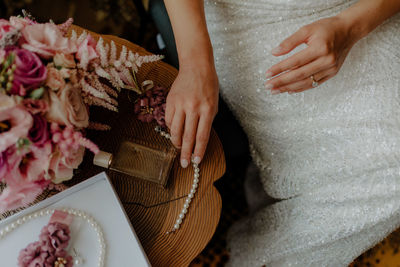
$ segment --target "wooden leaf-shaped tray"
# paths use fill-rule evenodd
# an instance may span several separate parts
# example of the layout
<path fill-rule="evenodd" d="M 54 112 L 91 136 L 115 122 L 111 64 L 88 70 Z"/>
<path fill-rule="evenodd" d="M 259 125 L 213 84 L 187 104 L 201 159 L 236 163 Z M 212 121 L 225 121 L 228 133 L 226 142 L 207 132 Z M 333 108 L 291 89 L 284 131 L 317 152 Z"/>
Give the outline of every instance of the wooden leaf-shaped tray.
<path fill-rule="evenodd" d="M 198 189 L 180 229 L 175 233 L 167 235 L 165 233 L 171 230 L 178 215 L 184 204 L 185 197 L 191 189 L 193 178 L 193 168 L 182 169 L 176 160 L 172 169 L 167 186 L 163 188 L 152 183 L 113 172 L 108 173 L 150 261 L 153 266 L 187 266 L 204 248 L 211 238 L 219 221 L 221 209 L 221 198 L 213 183 L 225 173 L 225 160 L 222 146 L 215 132 L 212 131 L 206 155 L 200 166 L 201 170 L 201 175 Z M 103 122 L 110 124 L 113 130 L 107 132 L 89 132 L 89 138 L 99 145 L 100 149 L 109 152 L 115 152 L 119 144 L 123 139 L 132 138 L 144 139 L 162 146 L 172 146 L 171 142 L 157 134 L 154 130 L 155 124 L 148 124 L 138 121 L 133 114 L 133 104 L 128 97 L 128 91 L 122 91 L 119 100 L 119 113 L 112 113 L 99 108 L 95 110 L 96 114 L 91 113 L 91 117 L 101 118 Z M 143 64 L 137 76 L 139 83 L 146 80 L 151 80 L 157 84 L 169 89 L 177 74 L 177 70 L 163 62 Z M 91 164 L 92 155 L 88 154 L 80 168 L 81 172 L 70 183 L 74 184 L 103 170 Z M 151 55 L 142 48 L 118 37 L 102 35 L 103 41 L 108 42 L 114 41 L 119 49 L 124 45 L 131 51 L 144 55 Z M 79 34 L 84 30 L 74 25 L 73 29 Z M 90 33 L 97 39 L 101 35 Z"/>

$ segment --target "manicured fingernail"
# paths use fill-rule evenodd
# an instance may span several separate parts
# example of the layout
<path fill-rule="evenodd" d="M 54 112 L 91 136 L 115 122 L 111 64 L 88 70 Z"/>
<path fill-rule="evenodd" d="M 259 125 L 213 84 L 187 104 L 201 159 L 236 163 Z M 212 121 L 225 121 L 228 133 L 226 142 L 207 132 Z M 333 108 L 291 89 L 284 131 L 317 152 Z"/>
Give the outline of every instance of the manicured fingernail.
<path fill-rule="evenodd" d="M 279 46 L 271 50 L 271 54 L 277 54 L 281 52 L 282 48 Z"/>
<path fill-rule="evenodd" d="M 271 78 L 273 74 L 271 73 L 273 72 L 267 71 L 266 73 L 266 77 L 267 79 Z"/>
<path fill-rule="evenodd" d="M 187 168 L 188 166 L 188 161 L 185 159 L 181 159 L 181 164 L 182 168 Z"/>
<path fill-rule="evenodd" d="M 266 84 L 265 87 L 266 90 L 271 90 L 273 87 L 273 85 L 271 84 Z"/>
<path fill-rule="evenodd" d="M 274 95 L 281 93 L 280 92 L 280 90 L 271 90 L 271 94 Z"/>
<path fill-rule="evenodd" d="M 200 164 L 201 160 L 202 159 L 198 156 L 196 156 L 195 158 L 194 156 L 193 162 L 196 164 Z"/>

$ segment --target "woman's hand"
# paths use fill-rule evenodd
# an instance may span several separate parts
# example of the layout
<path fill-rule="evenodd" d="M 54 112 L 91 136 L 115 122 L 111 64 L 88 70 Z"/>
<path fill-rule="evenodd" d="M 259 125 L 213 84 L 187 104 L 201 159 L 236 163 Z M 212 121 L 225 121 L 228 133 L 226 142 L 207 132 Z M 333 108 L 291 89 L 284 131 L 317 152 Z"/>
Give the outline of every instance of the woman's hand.
<path fill-rule="evenodd" d="M 171 131 L 171 140 L 176 147 L 181 147 L 181 164 L 185 169 L 189 164 L 193 152 L 193 159 L 195 163 L 200 163 L 203 158 L 207 145 L 213 120 L 217 112 L 218 98 L 218 81 L 215 69 L 212 47 L 209 37 L 206 25 L 203 0 L 164 0 L 171 22 L 173 28 L 178 54 L 180 68 L 179 73 L 171 89 L 167 98 L 166 117 L 166 123 Z"/>
<path fill-rule="evenodd" d="M 203 67 L 198 65 L 188 65 L 190 66 L 181 65 L 179 73 L 171 88 L 167 98 L 166 117 L 166 123 L 171 132 L 171 141 L 176 147 L 181 148 L 181 156 L 180 160 L 182 168 L 186 168 L 189 164 L 193 155 L 194 162 L 200 163 L 203 158 L 208 142 L 213 120 L 217 112 L 218 106 L 218 81 L 214 66 L 205 66 Z"/>
<path fill-rule="evenodd" d="M 305 43 L 308 47 L 291 56 L 268 69 L 266 73 L 267 79 L 274 77 L 265 83 L 266 89 L 270 89 L 273 94 L 285 92 L 291 93 L 304 91 L 313 87 L 313 79 L 320 84 L 335 76 L 338 72 L 351 48 L 358 39 L 352 33 L 351 28 L 345 19 L 337 17 L 332 17 L 319 20 L 311 24 L 302 27 L 295 33 L 286 39 L 276 48 L 271 51 L 274 56 L 281 56 L 288 53 L 301 44 Z"/>

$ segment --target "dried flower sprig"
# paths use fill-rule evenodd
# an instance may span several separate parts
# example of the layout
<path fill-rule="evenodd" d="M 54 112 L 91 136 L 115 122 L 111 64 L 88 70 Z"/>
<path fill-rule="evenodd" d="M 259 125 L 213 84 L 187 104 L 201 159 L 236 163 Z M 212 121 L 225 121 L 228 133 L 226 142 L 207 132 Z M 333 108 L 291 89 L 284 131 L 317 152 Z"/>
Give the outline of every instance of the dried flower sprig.
<path fill-rule="evenodd" d="M 87 70 L 91 67 L 93 67 L 97 75 L 109 81 L 117 90 L 126 89 L 137 91 L 138 87 L 133 76 L 144 63 L 155 62 L 161 60 L 164 56 L 154 55 L 142 56 L 137 53 L 133 53 L 126 48 L 126 46 L 122 46 L 121 50 L 118 57 L 116 44 L 112 40 L 110 45 L 104 42 L 103 38 L 99 38 L 96 47 L 96 51 L 99 55 L 100 61 L 93 61 L 91 66 L 85 63 L 90 60 L 86 60 L 87 54 L 83 54 L 80 66 L 82 69 Z M 88 32 L 83 32 L 79 37 L 75 31 L 72 31 L 71 36 L 71 40 L 76 41 L 78 45 L 84 41 L 88 36 Z"/>

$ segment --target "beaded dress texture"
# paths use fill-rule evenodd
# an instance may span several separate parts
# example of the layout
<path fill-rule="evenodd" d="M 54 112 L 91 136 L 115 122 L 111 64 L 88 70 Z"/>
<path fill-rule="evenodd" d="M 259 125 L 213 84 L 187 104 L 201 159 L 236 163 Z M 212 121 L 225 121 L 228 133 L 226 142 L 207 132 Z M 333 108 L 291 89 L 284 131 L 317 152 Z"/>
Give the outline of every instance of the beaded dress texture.
<path fill-rule="evenodd" d="M 272 205 L 266 205 L 253 215 L 235 224 L 229 232 L 228 245 L 231 253 L 230 266 L 347 266 L 352 260 L 377 243 L 400 226 L 400 15 L 393 16 L 353 47 L 338 74 L 317 88 L 290 95 L 285 93 L 274 95 L 264 89 L 265 70 L 285 57 L 276 58 L 270 54 L 271 49 L 303 26 L 325 17 L 334 16 L 357 1 L 350 0 L 205 0 L 207 23 L 213 45 L 222 98 L 226 101 L 248 135 L 253 159 L 260 170 L 260 178 L 266 193 L 280 200 Z M 294 53 L 305 47 L 301 45 Z"/>

